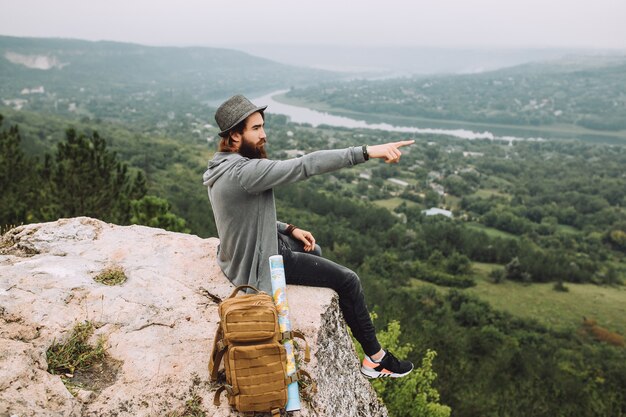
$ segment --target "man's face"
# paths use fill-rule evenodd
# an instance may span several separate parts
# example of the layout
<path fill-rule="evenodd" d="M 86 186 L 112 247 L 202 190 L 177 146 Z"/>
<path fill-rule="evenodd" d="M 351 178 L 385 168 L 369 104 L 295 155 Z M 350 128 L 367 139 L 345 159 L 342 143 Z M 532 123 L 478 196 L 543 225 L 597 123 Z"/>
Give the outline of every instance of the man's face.
<path fill-rule="evenodd" d="M 249 116 L 246 120 L 245 128 L 242 135 L 236 133 L 232 135 L 234 139 L 240 141 L 239 153 L 243 156 L 252 159 L 257 159 L 266 158 L 267 156 L 265 149 L 266 137 L 264 130 L 264 119 L 258 111 Z"/>

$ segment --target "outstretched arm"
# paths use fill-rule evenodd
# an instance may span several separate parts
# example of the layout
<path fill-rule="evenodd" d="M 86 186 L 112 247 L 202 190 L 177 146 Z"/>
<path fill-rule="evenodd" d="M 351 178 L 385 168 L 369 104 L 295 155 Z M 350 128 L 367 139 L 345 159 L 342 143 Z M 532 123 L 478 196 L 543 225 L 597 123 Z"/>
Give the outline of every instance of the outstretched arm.
<path fill-rule="evenodd" d="M 264 159 L 253 159 L 240 164 L 238 173 L 240 184 L 245 190 L 251 193 L 259 193 L 268 189 L 306 179 L 310 176 L 334 171 L 346 167 L 365 162 L 364 155 L 360 146 L 337 150 L 317 151 L 302 157 L 281 161 L 275 161 Z M 370 158 L 382 158 L 388 163 L 398 163 L 401 153 L 398 148 L 414 143 L 413 139 L 366 147 Z"/>
<path fill-rule="evenodd" d="M 318 151 L 300 157 L 282 161 L 263 159 L 246 160 L 239 164 L 237 173 L 241 187 L 251 193 L 259 193 L 275 187 L 306 179 L 314 175 L 331 172 L 346 167 L 365 162 L 364 156 L 360 146 L 343 149 Z"/>

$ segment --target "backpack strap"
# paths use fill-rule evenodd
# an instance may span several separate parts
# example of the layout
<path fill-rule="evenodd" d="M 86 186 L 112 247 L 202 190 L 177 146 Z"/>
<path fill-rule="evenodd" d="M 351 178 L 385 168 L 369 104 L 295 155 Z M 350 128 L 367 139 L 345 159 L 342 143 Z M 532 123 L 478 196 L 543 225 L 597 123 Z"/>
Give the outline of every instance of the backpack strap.
<path fill-rule="evenodd" d="M 228 298 L 231 298 L 237 295 L 238 292 L 244 289 L 251 289 L 258 293 L 260 292 L 256 287 L 248 285 L 240 285 L 242 286 L 237 286 Z"/>
<path fill-rule="evenodd" d="M 311 396 L 317 392 L 317 385 L 316 383 L 308 372 L 304 370 L 300 369 L 298 372 L 299 376 L 299 383 L 304 392 L 305 391 L 308 392 L 310 396 Z M 304 380 L 303 375 L 309 382 L 306 384 L 304 384 Z M 304 387 L 301 386 L 304 385 Z"/>
<path fill-rule="evenodd" d="M 303 369 L 299 369 L 298 371 L 291 375 L 286 377 L 286 384 L 288 385 L 294 382 L 299 382 L 300 385 L 304 385 L 303 383 L 305 378 L 310 382 L 305 385 L 309 385 L 305 388 L 312 393 L 314 393 L 318 390 L 315 382 L 309 373 Z"/>
<path fill-rule="evenodd" d="M 304 370 L 300 369 L 293 374 L 289 376 L 288 375 L 285 379 L 287 384 L 288 385 L 294 382 L 298 382 L 302 380 L 302 376 L 304 376 L 312 380 L 312 378 L 308 372 Z"/>
<path fill-rule="evenodd" d="M 217 381 L 219 369 L 219 367 L 222 361 L 224 354 L 226 351 L 226 347 L 225 347 L 215 352 L 214 353 L 213 360 L 210 364 L 209 368 L 211 381 L 213 382 Z"/>
<path fill-rule="evenodd" d="M 225 386 L 222 386 L 218 388 L 214 396 L 214 405 L 219 407 L 221 402 L 220 401 L 220 396 L 222 392 L 226 389 Z"/>
<path fill-rule="evenodd" d="M 274 408 L 276 409 L 272 409 L 271 412 L 272 417 L 279 417 L 281 416 L 281 412 L 279 408 Z"/>
<path fill-rule="evenodd" d="M 292 331 L 282 332 L 281 335 L 281 340 L 292 339 L 296 337 L 303 340 L 305 343 L 305 357 L 304 359 L 306 363 L 310 362 L 310 349 L 307 341 L 304 335 L 301 331 L 295 330 L 290 330 Z"/>
<path fill-rule="evenodd" d="M 239 391 L 235 389 L 230 385 L 226 384 L 224 384 L 218 388 L 214 396 L 214 405 L 216 406 L 220 406 L 220 396 L 223 391 L 226 391 L 228 396 L 238 395 Z"/>
<path fill-rule="evenodd" d="M 209 374 L 212 382 L 216 381 L 220 365 L 224 354 L 226 349 L 223 339 L 223 333 L 221 323 L 218 323 L 217 329 L 215 334 L 213 347 L 209 363 Z"/>

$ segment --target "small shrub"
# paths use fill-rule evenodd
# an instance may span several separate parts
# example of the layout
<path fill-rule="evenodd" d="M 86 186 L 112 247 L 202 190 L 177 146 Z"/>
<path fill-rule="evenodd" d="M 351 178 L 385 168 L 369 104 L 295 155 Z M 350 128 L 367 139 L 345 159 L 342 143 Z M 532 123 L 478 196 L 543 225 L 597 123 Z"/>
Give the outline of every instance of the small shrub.
<path fill-rule="evenodd" d="M 501 268 L 496 268 L 498 269 L 493 269 L 489 274 L 489 276 L 494 284 L 498 284 L 503 282 L 506 277 L 506 275 L 505 270 Z"/>
<path fill-rule="evenodd" d="M 126 281 L 127 278 L 122 268 L 118 266 L 113 266 L 107 268 L 94 277 L 94 281 L 110 286 L 119 285 Z"/>
<path fill-rule="evenodd" d="M 560 280 L 555 283 L 554 282 L 553 289 L 554 291 L 563 292 L 568 292 L 569 290 L 569 288 L 565 286 L 562 280 Z"/>

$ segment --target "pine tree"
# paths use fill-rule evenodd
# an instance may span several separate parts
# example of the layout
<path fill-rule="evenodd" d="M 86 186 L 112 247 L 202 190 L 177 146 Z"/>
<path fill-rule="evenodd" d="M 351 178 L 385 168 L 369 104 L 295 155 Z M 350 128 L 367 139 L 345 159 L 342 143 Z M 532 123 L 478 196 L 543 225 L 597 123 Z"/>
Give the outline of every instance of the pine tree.
<path fill-rule="evenodd" d="M 0 226 L 11 226 L 20 224 L 26 221 L 28 212 L 30 196 L 30 190 L 28 186 L 27 179 L 31 168 L 31 164 L 25 156 L 21 148 L 21 137 L 17 126 L 12 126 L 7 130 L 0 130 Z M 0 126 L 2 126 L 4 116 L 0 115 Z"/>
<path fill-rule="evenodd" d="M 189 233 L 190 230 L 186 227 L 186 223 L 184 219 L 177 216 L 171 212 L 171 205 L 167 200 L 148 195 L 139 200 L 133 200 L 131 203 L 133 215 L 131 219 L 131 224 L 138 224 L 161 228 L 171 231 Z"/>
<path fill-rule="evenodd" d="M 57 145 L 54 164 L 43 168 L 49 171 L 51 201 L 43 211 L 52 219 L 60 217 L 88 216 L 120 224 L 129 224 L 131 214 L 130 203 L 132 198 L 141 198 L 145 192 L 145 178 L 140 175 L 132 181 L 126 165 L 117 160 L 116 154 L 107 150 L 106 141 L 95 131 L 89 136 L 79 134 L 71 127 L 66 132 L 65 140 Z"/>

